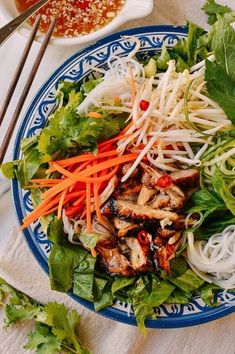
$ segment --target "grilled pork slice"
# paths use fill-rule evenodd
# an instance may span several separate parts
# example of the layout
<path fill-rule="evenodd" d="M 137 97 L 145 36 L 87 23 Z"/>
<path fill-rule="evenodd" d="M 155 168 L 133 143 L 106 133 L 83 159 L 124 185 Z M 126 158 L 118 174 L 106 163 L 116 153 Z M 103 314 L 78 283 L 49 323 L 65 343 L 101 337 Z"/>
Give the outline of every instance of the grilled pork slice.
<path fill-rule="evenodd" d="M 142 187 L 139 194 L 137 202 L 137 204 L 144 206 L 143 205 L 147 204 L 147 203 L 152 196 L 156 193 L 156 190 L 146 187 L 148 186 L 142 185 Z"/>
<path fill-rule="evenodd" d="M 171 230 L 163 228 L 159 228 L 157 231 L 157 236 L 158 236 L 165 239 L 165 238 L 167 239 L 173 236 L 176 232 L 175 230 Z"/>
<path fill-rule="evenodd" d="M 146 254 L 141 247 L 137 239 L 133 237 L 129 237 L 125 239 L 126 243 L 130 250 L 130 262 L 132 267 L 136 272 L 140 271 L 144 271 L 148 269 L 149 269 L 149 263 L 148 258 L 146 255 Z"/>
<path fill-rule="evenodd" d="M 116 198 L 121 197 L 122 199 L 129 200 L 136 202 L 140 191 L 142 186 L 139 180 L 137 179 L 131 178 L 126 181 L 127 182 L 121 183 L 120 183 L 117 189 L 114 194 Z"/>
<path fill-rule="evenodd" d="M 149 206 L 155 209 L 160 209 L 168 207 L 170 201 L 170 197 L 168 195 L 161 193 L 160 192 L 157 196 Z"/>
<path fill-rule="evenodd" d="M 142 175 L 141 182 L 146 186 L 150 188 L 154 188 L 156 187 L 155 184 L 156 180 L 162 176 L 162 174 L 156 169 L 154 169 L 151 167 L 142 162 L 141 161 L 140 165 L 144 173 Z"/>
<path fill-rule="evenodd" d="M 98 247 L 99 252 L 100 254 L 101 262 L 110 274 L 117 274 L 125 276 L 129 276 L 133 275 L 133 270 L 131 269 L 131 265 L 127 258 L 119 252 L 117 248 L 107 249 L 109 248 Z"/>
<path fill-rule="evenodd" d="M 135 233 L 135 234 L 139 231 L 143 229 L 143 225 L 141 224 L 138 225 L 122 220 L 117 217 L 116 217 L 113 219 L 114 225 L 118 231 L 117 233 L 118 237 L 123 237 L 130 236 Z"/>
<path fill-rule="evenodd" d="M 194 169 L 189 169 L 187 170 L 180 170 L 172 172 L 170 175 L 174 183 L 178 186 L 184 189 L 192 188 L 198 185 L 199 181 L 199 174 L 198 170 Z"/>
<path fill-rule="evenodd" d="M 173 185 L 169 187 L 164 189 L 164 192 L 170 197 L 169 206 L 171 210 L 178 210 L 182 209 L 186 200 L 184 192 L 177 186 Z"/>
<path fill-rule="evenodd" d="M 120 199 L 111 199 L 108 203 L 108 207 L 112 213 L 122 219 L 131 221 L 135 223 L 141 222 L 152 221 L 167 219 L 171 221 L 176 221 L 179 217 L 176 213 L 168 211 L 162 210 L 158 210 L 151 208 L 147 206 L 142 206 Z"/>
<path fill-rule="evenodd" d="M 168 258 L 167 250 L 165 246 L 161 246 L 155 253 L 154 255 L 154 259 L 157 267 L 165 270 L 169 275 L 170 271 L 170 264 Z"/>

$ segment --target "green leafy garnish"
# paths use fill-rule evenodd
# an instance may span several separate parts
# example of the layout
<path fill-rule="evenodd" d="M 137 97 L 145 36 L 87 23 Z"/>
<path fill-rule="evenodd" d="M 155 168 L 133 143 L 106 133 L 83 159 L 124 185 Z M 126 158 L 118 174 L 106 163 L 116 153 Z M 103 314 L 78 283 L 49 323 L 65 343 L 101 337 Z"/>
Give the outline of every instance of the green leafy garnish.
<path fill-rule="evenodd" d="M 44 324 L 38 322 L 35 324 L 35 328 L 28 336 L 28 342 L 24 345 L 24 349 L 33 350 L 38 354 L 45 354 L 43 353 L 52 354 L 59 353 L 61 350 L 61 343 L 57 337 L 51 332 L 51 328 Z"/>
<path fill-rule="evenodd" d="M 81 343 L 77 333 L 80 317 L 78 313 L 74 310 L 70 310 L 63 305 L 56 302 L 49 303 L 46 305 L 41 304 L 19 291 L 12 287 L 2 279 L 0 279 L 0 287 L 1 303 L 4 307 L 5 315 L 5 325 L 8 326 L 28 320 L 35 320 L 35 327 L 33 331 L 29 333 L 27 342 L 24 347 L 25 349 L 32 350 L 38 354 L 54 354 L 63 351 L 76 354 L 89 354 L 89 352 Z"/>
<path fill-rule="evenodd" d="M 222 16 L 226 14 L 231 14 L 232 12 L 232 11 L 228 6 L 224 6 L 216 3 L 215 0 L 207 0 L 203 7 L 202 8 L 208 16 L 208 24 L 212 25 L 218 20 L 219 16 Z"/>

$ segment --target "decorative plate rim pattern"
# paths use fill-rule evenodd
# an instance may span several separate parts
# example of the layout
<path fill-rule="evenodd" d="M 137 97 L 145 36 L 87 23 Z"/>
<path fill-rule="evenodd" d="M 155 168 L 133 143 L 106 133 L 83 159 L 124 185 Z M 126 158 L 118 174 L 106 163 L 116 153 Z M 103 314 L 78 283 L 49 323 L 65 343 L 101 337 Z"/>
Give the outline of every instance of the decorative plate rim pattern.
<path fill-rule="evenodd" d="M 20 140 L 26 135 L 34 134 L 38 128 L 36 123 L 32 130 L 31 123 L 37 119 L 33 116 L 33 112 L 39 111 L 45 109 L 45 114 L 49 113 L 47 105 L 53 105 L 53 95 L 50 96 L 49 88 L 56 85 L 59 77 L 67 78 L 76 77 L 81 80 L 83 73 L 88 74 L 82 71 L 82 66 L 85 61 L 89 62 L 89 58 L 96 59 L 100 65 L 105 56 L 97 51 L 105 47 L 107 50 L 106 56 L 109 57 L 109 51 L 115 43 L 117 47 L 122 46 L 123 36 L 131 36 L 136 35 L 151 46 L 142 48 L 148 51 L 160 48 L 165 38 L 172 36 L 172 41 L 178 36 L 185 37 L 188 29 L 184 26 L 170 26 L 164 25 L 162 26 L 153 26 L 141 27 L 120 32 L 111 35 L 100 40 L 86 48 L 79 51 L 62 64 L 49 78 L 42 86 L 36 94 L 31 103 L 23 119 L 15 141 L 13 159 L 19 158 L 19 152 Z M 146 320 L 146 327 L 153 328 L 177 328 L 191 326 L 211 321 L 224 316 L 235 311 L 235 306 L 230 306 L 225 303 L 213 308 L 208 307 L 200 302 L 200 297 L 196 297 L 187 305 L 172 305 L 169 313 L 165 306 L 161 306 L 165 310 L 165 315 L 155 320 Z M 39 245 L 42 241 L 37 244 L 35 233 L 30 228 L 26 228 L 23 232 L 28 245 L 35 258 L 44 271 L 48 274 L 48 266 L 45 253 Z M 135 315 L 131 314 L 128 316 L 127 312 L 114 307 L 109 307 L 97 312 L 100 314 L 111 319 L 128 324 L 136 325 Z M 17 217 L 20 223 L 26 212 L 23 202 L 23 197 L 21 194 L 21 190 L 17 181 L 13 179 L 12 186 L 13 200 Z M 73 299 L 89 309 L 94 311 L 93 304 L 70 293 L 68 293 Z M 157 41 L 152 44 L 148 35 L 163 36 L 162 42 Z M 73 66 L 78 65 L 80 71 L 72 70 Z M 187 313 L 183 315 L 185 307 L 189 307 Z M 218 294 L 219 299 L 224 300 L 222 295 Z M 100 57 L 95 58 L 96 51 Z M 89 57 L 89 53 L 93 53 L 93 56 Z M 51 100 L 45 100 L 48 96 Z M 70 77 L 68 71 L 70 67 Z M 42 116 L 44 112 L 39 112 Z M 130 46 L 127 50 L 131 51 Z M 38 105 L 41 100 L 41 106 Z M 27 199 L 27 193 L 24 198 Z"/>

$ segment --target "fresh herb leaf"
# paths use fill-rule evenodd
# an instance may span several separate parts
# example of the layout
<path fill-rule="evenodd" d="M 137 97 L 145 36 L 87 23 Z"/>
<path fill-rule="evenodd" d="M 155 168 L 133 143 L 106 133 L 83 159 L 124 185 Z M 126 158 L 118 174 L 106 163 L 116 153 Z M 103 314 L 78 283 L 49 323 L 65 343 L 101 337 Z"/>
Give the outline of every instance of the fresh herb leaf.
<path fill-rule="evenodd" d="M 26 349 L 33 350 L 38 354 L 52 354 L 59 353 L 61 350 L 61 343 L 57 338 L 51 331 L 51 328 L 46 325 L 40 323 L 36 323 L 34 331 L 31 332 L 28 337 L 28 342 L 25 344 L 24 348 Z"/>
<path fill-rule="evenodd" d="M 76 311 L 67 309 L 64 304 L 59 304 L 55 302 L 50 302 L 45 307 L 45 311 L 47 315 L 47 324 L 52 327 L 52 332 L 56 337 L 62 344 L 65 340 L 69 346 L 73 346 L 77 354 L 83 354 L 87 353 L 83 349 L 79 342 L 76 330 L 78 325 L 80 321 L 80 317 Z"/>
<path fill-rule="evenodd" d="M 5 320 L 4 322 L 7 327 L 13 323 L 20 321 L 29 320 L 31 319 L 43 317 L 42 312 L 42 307 L 35 301 L 29 297 L 22 293 L 16 290 L 8 284 L 2 279 L 0 277 L 0 287 L 2 300 L 8 298 L 8 302 L 5 306 Z"/>
<path fill-rule="evenodd" d="M 198 54 L 200 58 L 200 53 L 201 49 L 199 43 L 199 41 L 201 37 L 205 32 L 204 30 L 193 23 L 189 22 L 188 25 L 188 37 L 185 39 L 180 39 L 177 43 L 172 49 L 173 53 L 178 54 L 178 55 L 189 67 L 197 63 Z"/>
<path fill-rule="evenodd" d="M 64 231 L 63 227 L 63 223 L 62 219 L 59 219 L 58 221 L 57 217 L 54 217 L 52 221 L 50 223 L 48 227 L 48 231 L 47 235 L 48 239 L 54 243 L 54 244 L 62 246 L 66 244 L 68 244 Z"/>
<path fill-rule="evenodd" d="M 231 13 L 232 11 L 228 6 L 224 6 L 216 3 L 215 0 L 207 0 L 203 7 L 202 8 L 208 16 L 208 24 L 213 25 L 218 19 L 218 15 L 222 16 L 227 13 Z"/>
<path fill-rule="evenodd" d="M 80 321 L 80 317 L 76 311 L 67 309 L 64 304 L 60 304 L 55 302 L 49 303 L 45 306 L 32 299 L 26 295 L 12 287 L 2 279 L 0 277 L 0 289 L 1 301 L 5 302 L 5 314 L 5 323 L 7 326 L 27 320 L 35 320 L 35 329 L 28 335 L 28 341 L 24 347 L 26 349 L 33 350 L 39 354 L 52 354 L 59 353 L 62 351 L 79 354 L 89 354 L 89 351 L 80 344 L 77 333 L 77 328 Z"/>
<path fill-rule="evenodd" d="M 227 226 L 235 224 L 235 218 L 227 209 L 226 214 L 224 211 L 218 212 L 216 212 L 210 215 L 203 224 L 194 231 L 194 236 L 196 240 L 206 240 L 211 236 L 217 233 L 219 233 L 223 231 Z"/>
<path fill-rule="evenodd" d="M 166 71 L 168 67 L 168 63 L 171 59 L 171 58 L 168 52 L 167 48 L 165 44 L 163 44 L 160 55 L 158 55 L 156 59 L 157 65 L 157 69 L 164 71 Z"/>
<path fill-rule="evenodd" d="M 212 50 L 214 51 L 216 62 L 227 74 L 230 79 L 235 80 L 235 53 L 234 49 L 235 43 L 235 32 L 230 24 L 225 19 L 221 18 L 214 24 L 212 29 L 210 33 Z"/>
<path fill-rule="evenodd" d="M 213 174 L 212 179 L 212 183 L 215 190 L 220 196 L 223 200 L 226 205 L 228 210 L 234 215 L 235 215 L 235 197 L 232 192 L 232 191 L 234 187 L 234 181 L 231 182 L 230 178 L 226 181 L 223 177 L 219 170 L 217 169 Z M 232 188 L 229 188 L 231 184 Z"/>
<path fill-rule="evenodd" d="M 92 79 L 87 81 L 83 83 L 81 87 L 81 91 L 82 91 L 86 94 L 90 93 L 96 86 L 102 82 L 102 78 L 97 78 L 99 79 Z"/>
<path fill-rule="evenodd" d="M 6 177 L 4 178 L 10 179 L 14 179 L 15 177 L 15 170 L 16 170 L 18 165 L 18 161 L 13 161 L 11 162 L 7 162 L 1 165 L 0 166 L 0 167 L 2 174 Z"/>

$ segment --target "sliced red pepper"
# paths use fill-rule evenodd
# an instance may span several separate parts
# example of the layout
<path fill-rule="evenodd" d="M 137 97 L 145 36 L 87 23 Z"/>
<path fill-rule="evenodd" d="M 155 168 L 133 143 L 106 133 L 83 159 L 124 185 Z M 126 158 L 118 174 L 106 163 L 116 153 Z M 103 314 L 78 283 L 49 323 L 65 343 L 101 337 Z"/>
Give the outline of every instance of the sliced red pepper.
<path fill-rule="evenodd" d="M 157 179 L 156 184 L 157 186 L 161 188 L 165 188 L 169 187 L 172 183 L 172 178 L 168 175 L 165 175 L 161 176 L 161 177 Z"/>
<path fill-rule="evenodd" d="M 137 236 L 137 238 L 140 244 L 143 245 L 149 245 L 150 243 L 148 236 L 148 233 L 147 232 L 143 230 L 144 231 L 140 231 Z"/>
<path fill-rule="evenodd" d="M 148 109 L 150 104 L 149 101 L 143 100 L 141 100 L 139 106 L 142 111 L 147 111 L 147 109 Z"/>

